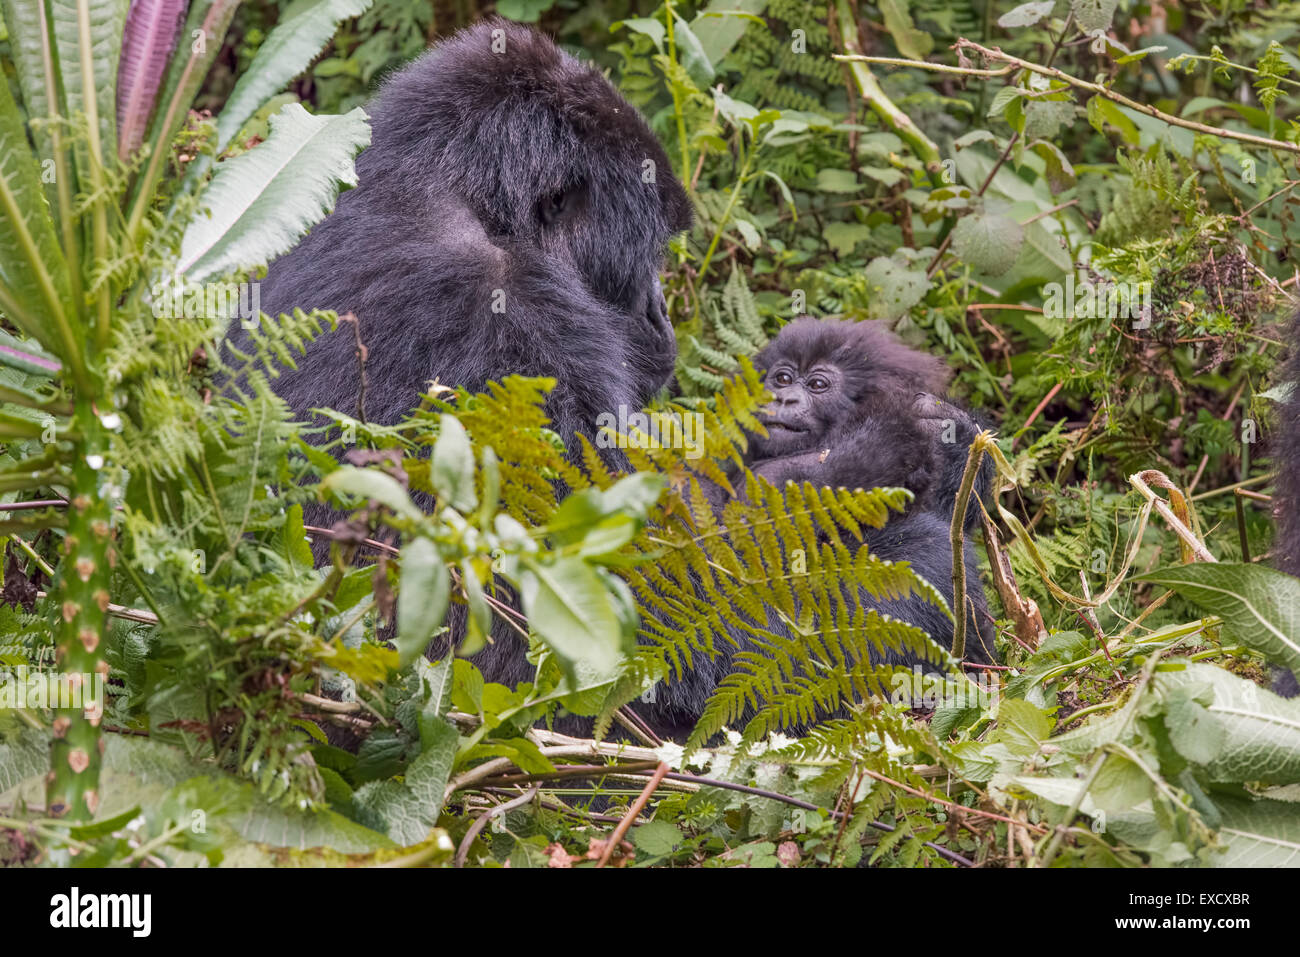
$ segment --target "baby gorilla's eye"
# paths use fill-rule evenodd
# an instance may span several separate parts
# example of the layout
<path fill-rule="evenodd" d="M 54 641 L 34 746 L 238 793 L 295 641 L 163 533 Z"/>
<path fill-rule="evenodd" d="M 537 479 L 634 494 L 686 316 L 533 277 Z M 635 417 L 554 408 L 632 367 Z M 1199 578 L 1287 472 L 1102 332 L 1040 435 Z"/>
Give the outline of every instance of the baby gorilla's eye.
<path fill-rule="evenodd" d="M 810 391 L 817 392 L 824 392 L 830 388 L 830 380 L 824 376 L 818 375 L 814 375 L 808 379 L 807 385 Z"/>
<path fill-rule="evenodd" d="M 772 380 L 776 385 L 784 387 L 792 384 L 794 380 L 790 373 L 785 371 L 779 371 L 772 376 Z"/>

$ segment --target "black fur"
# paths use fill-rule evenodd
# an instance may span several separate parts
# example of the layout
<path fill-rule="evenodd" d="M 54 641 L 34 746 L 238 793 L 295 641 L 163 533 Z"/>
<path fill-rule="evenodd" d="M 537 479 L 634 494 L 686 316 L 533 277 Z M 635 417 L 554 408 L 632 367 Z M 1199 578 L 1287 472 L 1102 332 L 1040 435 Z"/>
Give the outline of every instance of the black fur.
<path fill-rule="evenodd" d="M 594 436 L 596 416 L 623 406 L 639 409 L 670 380 L 677 349 L 657 281 L 666 241 L 691 224 L 691 206 L 663 151 L 641 116 L 598 73 L 561 51 L 544 35 L 506 20 L 479 23 L 445 41 L 389 78 L 371 106 L 372 144 L 357 160 L 359 186 L 341 196 L 336 209 L 297 248 L 271 265 L 262 289 L 263 310 L 274 315 L 300 306 L 356 313 L 366 350 L 366 419 L 391 424 L 413 408 L 430 380 L 477 390 L 512 373 L 556 378 L 547 409 L 567 444 L 579 431 Z M 313 345 L 306 356 L 276 382 L 276 390 L 299 414 L 319 405 L 356 413 L 360 383 L 352 330 L 342 327 Z"/>
<path fill-rule="evenodd" d="M 546 403 L 553 427 L 576 454 L 578 432 L 593 438 L 600 413 L 640 409 L 671 380 L 677 348 L 657 278 L 668 238 L 691 225 L 690 202 L 647 123 L 599 73 L 560 50 L 535 30 L 502 20 L 488 19 L 443 42 L 389 78 L 370 107 L 373 143 L 357 159 L 358 184 L 297 248 L 272 264 L 262 287 L 263 310 L 272 315 L 311 307 L 356 314 L 367 353 L 365 419 L 391 425 L 418 404 L 430 381 L 477 390 L 510 374 L 553 377 L 557 383 Z M 353 329 L 343 326 L 319 340 L 274 386 L 300 416 L 319 406 L 357 415 L 361 381 Z M 532 676 L 522 644 L 505 622 L 494 618 L 492 647 L 474 659 L 489 680 L 513 685 Z M 308 523 L 329 526 L 337 515 L 320 505 L 309 510 Z M 463 635 L 465 608 L 452 606 L 451 634 Z M 316 542 L 318 561 L 328 556 L 328 541 Z M 611 465 L 626 463 L 611 449 Z"/>
<path fill-rule="evenodd" d="M 915 494 L 913 510 L 950 517 L 966 464 L 969 445 L 981 427 L 968 412 L 935 395 L 945 393 L 949 372 L 942 359 L 908 348 L 876 323 L 824 320 L 803 317 L 788 324 L 755 360 L 775 398 L 762 419 L 770 434 L 753 439 L 751 470 L 778 485 L 791 480 L 838 487 L 901 486 Z M 973 498 L 984 500 L 992 483 L 993 465 L 986 457 L 977 475 Z M 964 519 L 968 531 L 978 519 L 978 507 L 972 499 Z M 811 387 L 820 382 L 826 386 L 820 392 Z"/>
<path fill-rule="evenodd" d="M 1273 564 L 1281 570 L 1293 575 L 1300 575 L 1300 312 L 1289 321 L 1285 339 L 1291 349 L 1281 368 L 1281 381 L 1292 385 L 1292 392 L 1279 408 L 1277 426 L 1272 442 L 1271 454 L 1276 474 L 1273 511 L 1277 529 L 1273 549 Z M 1300 683 L 1292 673 L 1280 667 L 1274 670 L 1274 691 L 1287 697 L 1296 697 L 1300 692 Z"/>
<path fill-rule="evenodd" d="M 910 489 L 916 497 L 907 515 L 863 536 L 871 552 L 886 560 L 906 560 L 952 604 L 951 515 L 971 443 L 980 427 L 967 412 L 931 393 L 944 391 L 949 371 L 940 359 L 908 348 L 874 323 L 803 318 L 790 322 L 756 359 L 775 398 L 762 418 L 770 434 L 753 441 L 751 470 L 775 483 L 791 481 L 850 488 L 896 485 Z M 984 664 L 994 661 L 993 628 L 969 535 L 965 550 L 968 636 L 966 659 Z M 951 649 L 954 626 L 934 606 L 915 598 L 885 604 L 863 593 L 859 602 L 925 629 L 935 641 Z M 992 482 L 992 464 L 986 459 L 979 472 L 964 524 L 969 533 L 978 518 L 978 499 L 985 499 Z"/>
<path fill-rule="evenodd" d="M 1289 323 L 1286 340 L 1290 345 L 1290 353 L 1281 368 L 1281 380 L 1292 385 L 1292 391 L 1286 402 L 1280 405 L 1276 433 L 1271 451 L 1276 473 L 1274 504 L 1274 513 L 1277 529 L 1273 552 L 1273 562 L 1277 568 L 1293 575 L 1300 575 L 1300 312 Z"/>

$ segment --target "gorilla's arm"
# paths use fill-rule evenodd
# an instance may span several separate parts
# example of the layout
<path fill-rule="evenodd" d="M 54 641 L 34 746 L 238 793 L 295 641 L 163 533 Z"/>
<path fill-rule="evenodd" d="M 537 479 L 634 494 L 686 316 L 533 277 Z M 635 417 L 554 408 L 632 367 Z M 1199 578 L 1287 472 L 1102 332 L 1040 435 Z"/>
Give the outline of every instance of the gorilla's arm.
<path fill-rule="evenodd" d="M 809 482 L 821 486 L 853 488 L 899 487 L 908 488 L 920 499 L 931 485 L 934 462 L 929 437 L 906 417 L 887 415 L 854 422 L 834 430 L 825 439 L 823 448 L 757 461 L 751 470 L 779 487 L 788 481 Z"/>
<path fill-rule="evenodd" d="M 959 491 L 972 441 L 983 427 L 969 412 L 948 401 L 926 393 L 919 393 L 914 406 L 918 426 L 928 438 L 934 451 L 934 472 L 933 481 L 923 504 L 927 510 L 950 518 Z M 976 501 L 988 503 L 995 470 L 992 461 L 986 454 L 980 464 L 965 518 L 965 528 L 969 531 L 978 522 L 979 508 Z"/>

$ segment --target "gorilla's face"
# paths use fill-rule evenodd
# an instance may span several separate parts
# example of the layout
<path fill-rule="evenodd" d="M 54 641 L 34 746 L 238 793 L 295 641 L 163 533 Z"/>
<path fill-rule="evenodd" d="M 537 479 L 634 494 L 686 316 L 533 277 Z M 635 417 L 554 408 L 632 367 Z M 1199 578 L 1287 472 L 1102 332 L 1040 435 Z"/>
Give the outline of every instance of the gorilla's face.
<path fill-rule="evenodd" d="M 785 357 L 768 368 L 765 384 L 773 399 L 758 416 L 768 432 L 767 438 L 755 439 L 754 448 L 757 457 L 782 456 L 816 449 L 831 427 L 853 408 L 853 398 L 847 394 L 845 375 L 837 365 L 820 358 L 804 365 Z"/>

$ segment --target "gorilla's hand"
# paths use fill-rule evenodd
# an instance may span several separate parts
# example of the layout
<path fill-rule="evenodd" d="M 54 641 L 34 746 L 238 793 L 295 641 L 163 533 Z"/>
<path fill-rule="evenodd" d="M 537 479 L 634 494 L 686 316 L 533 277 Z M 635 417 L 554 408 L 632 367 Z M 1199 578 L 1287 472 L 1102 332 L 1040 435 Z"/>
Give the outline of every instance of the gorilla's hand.
<path fill-rule="evenodd" d="M 919 429 L 930 438 L 935 462 L 935 481 L 924 504 L 926 508 L 950 516 L 965 469 L 971 443 L 982 427 L 976 419 L 962 408 L 929 393 L 919 392 L 915 397 L 913 408 Z M 994 468 L 991 460 L 986 456 L 980 465 L 966 517 L 966 528 L 971 528 L 979 516 L 974 499 L 984 501 L 992 484 Z"/>
<path fill-rule="evenodd" d="M 633 318 L 636 325 L 634 340 L 635 348 L 631 349 L 634 382 L 640 395 L 653 396 L 672 380 L 677 354 L 675 333 L 668 315 L 667 305 L 658 276 L 654 274 L 642 314 Z"/>

